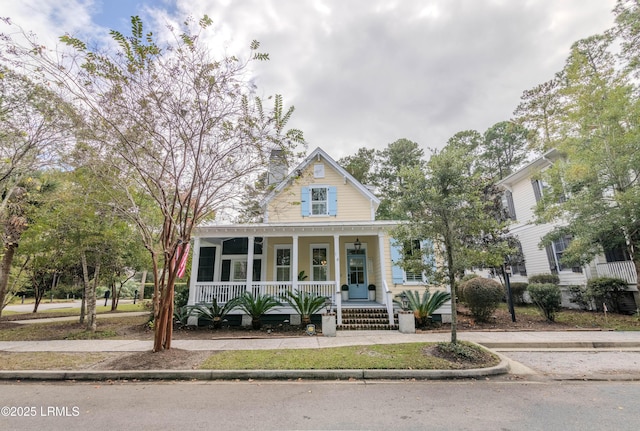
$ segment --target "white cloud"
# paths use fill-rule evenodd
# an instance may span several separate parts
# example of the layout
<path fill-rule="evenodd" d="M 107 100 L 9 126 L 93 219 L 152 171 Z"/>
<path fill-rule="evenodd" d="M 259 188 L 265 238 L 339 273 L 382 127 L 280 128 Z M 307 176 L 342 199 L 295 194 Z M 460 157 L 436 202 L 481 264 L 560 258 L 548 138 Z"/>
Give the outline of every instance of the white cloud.
<path fill-rule="evenodd" d="M 189 14 L 197 18 L 206 13 L 213 19 L 217 29 L 210 45 L 235 53 L 245 50 L 253 38 L 261 41 L 263 50 L 269 52 L 272 61 L 254 67 L 259 91 L 265 94 L 282 93 L 286 104 L 295 104 L 296 112 L 289 126 L 302 128 L 311 147 L 321 146 L 336 158 L 355 153 L 360 146 L 383 148 L 398 138 L 407 137 L 426 147 L 440 147 L 456 132 L 468 129 L 483 131 L 495 123 L 509 118 L 522 92 L 549 79 L 562 68 L 572 42 L 604 30 L 612 25 L 614 0 L 550 0 L 520 1 L 462 0 L 348 0 L 277 0 L 178 0 L 171 2 L 170 14 L 154 12 L 154 8 L 164 9 L 163 1 L 142 1 L 157 20 L 180 22 Z M 91 1 L 60 2 L 56 0 L 23 0 L 4 7 L 2 14 L 29 23 L 25 26 L 51 38 L 65 32 L 89 31 L 93 29 L 90 23 Z"/>

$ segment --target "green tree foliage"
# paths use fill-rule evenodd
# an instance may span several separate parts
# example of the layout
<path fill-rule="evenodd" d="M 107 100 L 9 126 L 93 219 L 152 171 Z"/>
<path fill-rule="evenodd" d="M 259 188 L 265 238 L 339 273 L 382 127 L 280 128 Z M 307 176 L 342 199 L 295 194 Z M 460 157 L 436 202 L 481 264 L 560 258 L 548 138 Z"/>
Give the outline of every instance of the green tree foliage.
<path fill-rule="evenodd" d="M 424 271 L 435 280 L 445 281 L 449 286 L 456 286 L 456 276 L 464 273 L 464 269 L 476 266 L 492 267 L 501 265 L 505 255 L 512 251 L 504 241 L 499 241 L 505 230 L 505 223 L 495 216 L 495 202 L 491 199 L 487 200 L 486 188 L 487 184 L 480 174 L 472 169 L 474 158 L 462 146 L 447 146 L 441 152 L 434 152 L 424 170 L 417 167 L 403 170 L 401 174 L 405 180 L 403 198 L 401 202 L 403 212 L 407 215 L 408 220 L 392 233 L 401 242 L 417 239 L 428 239 L 433 242 L 433 248 L 425 247 L 422 251 L 428 255 L 408 262 L 398 262 L 404 266 L 411 266 L 410 270 L 419 272 Z M 451 342 L 457 342 L 456 297 L 452 296 L 452 317 Z M 423 262 L 433 262 L 434 257 L 437 264 L 435 270 L 432 265 Z"/>
<path fill-rule="evenodd" d="M 528 154 L 527 149 L 527 140 L 528 132 L 526 128 L 516 122 L 510 121 L 502 121 L 491 126 L 484 134 L 484 140 L 481 148 L 480 161 L 483 167 L 484 174 L 496 180 L 501 180 L 510 174 L 520 165 L 526 160 Z"/>
<path fill-rule="evenodd" d="M 545 237 L 543 243 L 547 244 L 556 239 L 571 235 L 572 241 L 563 256 L 563 263 L 576 265 L 589 261 L 603 250 L 622 245 L 640 274 L 640 101 L 638 95 L 638 64 L 639 42 L 637 24 L 640 20 L 640 4 L 636 1 L 619 1 L 616 7 L 616 26 L 609 31 L 574 42 L 562 71 L 557 74 L 553 84 L 545 87 L 547 91 L 535 92 L 521 105 L 523 118 L 529 119 L 540 113 L 534 109 L 549 101 L 554 107 L 546 112 L 548 118 L 536 122 L 538 136 L 544 137 L 544 148 L 557 148 L 561 156 L 541 176 L 549 185 L 537 209 L 538 221 L 558 223 L 562 225 Z"/>
<path fill-rule="evenodd" d="M 358 181 L 363 184 L 373 184 L 375 179 L 376 149 L 363 147 L 358 149 L 357 153 L 355 155 L 344 157 L 338 160 L 338 164 L 350 173 Z"/>
<path fill-rule="evenodd" d="M 374 184 L 377 188 L 381 202 L 376 215 L 376 219 L 404 219 L 406 215 L 399 204 L 406 192 L 406 182 L 405 171 L 413 169 L 422 170 L 425 164 L 424 157 L 424 151 L 420 149 L 417 143 L 403 138 L 393 142 L 377 154 L 377 163 Z"/>

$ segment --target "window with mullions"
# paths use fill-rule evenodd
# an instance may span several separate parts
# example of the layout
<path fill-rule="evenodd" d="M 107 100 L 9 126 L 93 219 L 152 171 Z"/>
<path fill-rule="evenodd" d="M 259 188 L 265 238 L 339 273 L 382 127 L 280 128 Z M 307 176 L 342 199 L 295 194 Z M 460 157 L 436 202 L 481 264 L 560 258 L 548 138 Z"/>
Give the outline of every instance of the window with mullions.
<path fill-rule="evenodd" d="M 312 246 L 312 273 L 313 281 L 328 281 L 328 251 L 326 246 Z"/>
<path fill-rule="evenodd" d="M 419 259 L 422 263 L 422 249 L 421 241 L 417 240 L 410 241 L 406 241 L 403 245 L 403 250 L 405 255 L 405 259 L 408 261 Z M 418 272 L 405 269 L 405 282 L 422 282 L 423 280 L 422 272 Z"/>
<path fill-rule="evenodd" d="M 325 187 L 313 187 L 310 189 L 311 193 L 311 215 L 328 215 L 328 189 Z"/>
<path fill-rule="evenodd" d="M 276 247 L 275 251 L 276 253 L 276 281 L 291 281 L 291 248 L 287 246 L 288 247 Z"/>
<path fill-rule="evenodd" d="M 562 258 L 571 241 L 571 236 L 566 236 L 552 242 L 552 245 L 546 247 L 548 257 L 552 273 L 565 270 L 570 269 L 574 272 L 579 273 L 583 272 L 581 266 L 574 266 L 570 268 L 562 263 Z"/>

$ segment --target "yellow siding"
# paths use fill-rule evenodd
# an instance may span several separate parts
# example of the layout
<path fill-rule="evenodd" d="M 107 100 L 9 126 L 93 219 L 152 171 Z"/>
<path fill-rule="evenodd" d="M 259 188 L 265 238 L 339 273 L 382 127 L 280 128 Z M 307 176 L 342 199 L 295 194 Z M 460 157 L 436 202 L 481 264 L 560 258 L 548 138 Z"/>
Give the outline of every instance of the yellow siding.
<path fill-rule="evenodd" d="M 336 221 L 365 221 L 372 220 L 372 205 L 365 195 L 350 182 L 345 180 L 333 167 L 322 159 L 320 162 L 314 160 L 307 169 L 290 185 L 283 190 L 269 202 L 267 207 L 268 215 L 268 221 L 272 223 L 285 222 L 300 222 L 305 221 L 309 222 Z M 318 216 L 302 217 L 300 204 L 302 187 L 311 185 L 326 186 L 337 186 L 337 216 Z M 314 178 L 313 169 L 316 164 L 324 164 L 324 178 Z"/>

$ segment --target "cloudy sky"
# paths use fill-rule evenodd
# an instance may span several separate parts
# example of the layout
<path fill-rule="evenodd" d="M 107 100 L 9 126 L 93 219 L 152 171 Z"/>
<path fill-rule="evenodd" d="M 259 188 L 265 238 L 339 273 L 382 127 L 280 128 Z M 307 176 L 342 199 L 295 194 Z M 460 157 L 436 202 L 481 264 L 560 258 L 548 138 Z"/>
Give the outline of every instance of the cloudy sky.
<path fill-rule="evenodd" d="M 289 126 L 303 129 L 310 151 L 319 145 L 336 159 L 354 153 L 363 146 L 381 149 L 399 138 L 409 138 L 425 149 L 442 147 L 454 133 L 472 128 L 482 132 L 497 122 L 509 119 L 523 91 L 549 79 L 561 69 L 573 41 L 601 32 L 612 25 L 615 0 L 157 0 L 2 0 L 1 15 L 49 40 L 66 32 L 101 39 L 108 29 L 128 30 L 128 17 L 139 14 L 146 23 L 150 19 L 183 21 L 189 14 L 197 18 L 206 13 L 215 21 L 217 42 L 231 52 L 247 47 L 253 38 L 261 41 L 261 49 L 269 53 L 271 61 L 258 65 L 256 81 L 261 95 L 282 94 L 286 104 L 294 104 L 297 110 Z"/>

